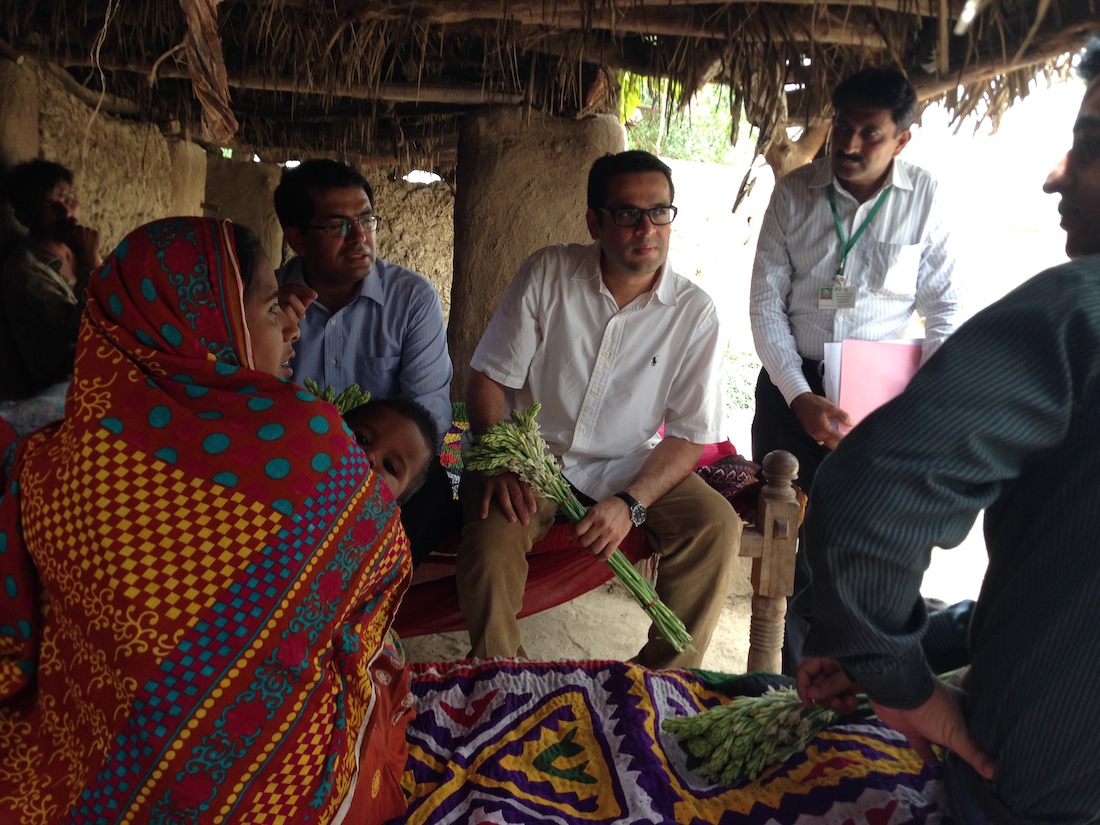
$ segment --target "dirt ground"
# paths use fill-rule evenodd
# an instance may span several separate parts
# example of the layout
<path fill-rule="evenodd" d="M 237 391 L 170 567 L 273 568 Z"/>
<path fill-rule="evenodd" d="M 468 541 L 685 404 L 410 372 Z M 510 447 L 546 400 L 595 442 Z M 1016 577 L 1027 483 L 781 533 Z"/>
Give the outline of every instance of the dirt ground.
<path fill-rule="evenodd" d="M 541 660 L 607 659 L 628 659 L 637 653 L 646 640 L 649 624 L 648 618 L 622 587 L 612 582 L 555 608 L 520 620 L 525 647 L 530 658 Z M 964 544 L 952 550 L 936 550 L 922 589 L 924 596 L 938 598 L 949 603 L 976 597 L 985 568 L 985 552 L 980 529 L 975 529 Z M 701 667 L 723 673 L 742 673 L 746 668 L 751 597 L 748 588 L 748 564 L 740 566 L 733 590 L 728 597 L 710 646 L 704 656 Z M 470 649 L 466 631 L 458 631 L 403 639 L 409 661 L 421 662 L 458 660 L 464 658 Z"/>

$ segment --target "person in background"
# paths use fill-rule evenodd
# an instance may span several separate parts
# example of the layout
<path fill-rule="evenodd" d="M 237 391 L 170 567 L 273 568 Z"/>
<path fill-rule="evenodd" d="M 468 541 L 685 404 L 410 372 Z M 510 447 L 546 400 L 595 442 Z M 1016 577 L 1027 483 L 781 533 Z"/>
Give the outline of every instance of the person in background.
<path fill-rule="evenodd" d="M 822 364 L 825 344 L 849 339 L 880 340 L 901 338 L 915 313 L 924 318 L 923 362 L 929 358 L 955 329 L 961 309 L 952 241 L 936 179 L 928 172 L 901 159 L 917 109 L 916 94 L 905 76 L 893 69 L 870 68 L 845 78 L 833 92 L 834 119 L 830 154 L 779 179 L 762 222 L 751 283 L 749 313 L 756 349 L 763 365 L 756 388 L 756 408 L 752 428 L 752 455 L 757 464 L 772 450 L 787 450 L 799 460 L 799 485 L 810 497 L 817 467 L 842 438 L 836 423 L 851 424 L 848 414 L 824 397 Z M 806 623 L 791 604 L 784 648 L 784 673 L 794 674 Z M 796 557 L 795 596 L 808 585 L 809 573 L 803 552 Z"/>
<path fill-rule="evenodd" d="M 376 398 L 409 398 L 429 409 L 439 434 L 438 452 L 452 419 L 450 384 L 453 373 L 439 295 L 426 277 L 377 256 L 377 231 L 382 218 L 375 213 L 374 190 L 356 168 L 339 161 L 318 158 L 284 170 L 273 198 L 286 241 L 297 256 L 278 270 L 277 277 L 284 292 L 284 305 L 299 316 L 302 335 L 292 364 L 299 381 L 309 378 L 338 392 L 355 383 Z M 402 521 L 409 536 L 415 565 L 428 555 L 445 535 L 460 526 L 461 516 L 448 475 L 436 457 L 424 485 L 402 508 Z"/>
<path fill-rule="evenodd" d="M 381 823 L 405 813 L 401 778 L 407 754 L 404 730 L 411 713 L 406 672 L 387 630 L 412 573 L 407 546 L 391 497 L 335 410 L 289 380 L 298 319 L 281 311 L 275 274 L 255 235 L 225 221 L 173 217 L 131 231 L 90 281 L 65 419 L 0 450 L 0 659 L 0 820 L 40 825 L 67 822 L 263 821 Z"/>
<path fill-rule="evenodd" d="M 80 205 L 74 186 L 73 172 L 59 164 L 44 160 L 34 160 L 14 166 L 3 182 L 3 193 L 17 221 L 27 229 L 27 236 L 13 248 L 0 269 L 0 317 L 6 329 L 1 340 L 4 365 L 0 370 L 0 401 L 26 398 L 68 378 L 72 371 L 77 332 L 85 302 L 84 293 L 90 273 L 100 264 L 100 232 L 79 223 Z"/>
<path fill-rule="evenodd" d="M 1100 822 L 1100 699 L 1095 688 L 1100 672 L 1100 512 L 1093 492 L 1100 459 L 1100 133 L 1100 42 L 1094 41 L 1079 65 L 1090 81 L 1073 130 L 1072 147 L 1047 178 L 1044 190 L 1062 195 L 1058 210 L 1071 262 L 1040 273 L 966 323 L 919 371 L 903 394 L 865 419 L 821 467 L 811 497 L 805 532 L 813 579 L 805 598 L 812 621 L 797 686 L 802 699 L 850 710 L 856 688 L 866 693 L 881 719 L 901 731 L 925 758 L 935 762 L 932 743 L 947 748 L 944 770 L 955 820 L 967 824 Z M 929 623 L 919 589 L 934 546 L 953 548 L 965 538 L 982 509 L 989 566 L 968 625 L 969 668 L 958 686 L 934 677 L 921 648 Z"/>
<path fill-rule="evenodd" d="M 574 527 L 578 539 L 598 559 L 607 559 L 633 526 L 644 529 L 650 549 L 661 556 L 656 591 L 692 634 L 696 650 L 677 651 L 653 629 L 636 661 L 652 668 L 699 666 L 729 590 L 742 522 L 725 498 L 693 472 L 705 444 L 722 440 L 721 337 L 715 308 L 705 292 L 674 272 L 667 260 L 670 225 L 676 214 L 671 170 L 651 153 L 630 151 L 598 158 L 589 172 L 586 222 L 594 244 L 550 246 L 524 261 L 472 357 L 466 397 L 472 432 L 477 437 L 515 409 L 541 402 L 540 427 L 588 515 Z M 528 572 L 526 553 L 552 526 L 556 508 L 512 473 L 495 476 L 464 472 L 461 493 L 465 522 L 456 560 L 457 587 L 475 658 L 525 655 L 517 621 Z"/>

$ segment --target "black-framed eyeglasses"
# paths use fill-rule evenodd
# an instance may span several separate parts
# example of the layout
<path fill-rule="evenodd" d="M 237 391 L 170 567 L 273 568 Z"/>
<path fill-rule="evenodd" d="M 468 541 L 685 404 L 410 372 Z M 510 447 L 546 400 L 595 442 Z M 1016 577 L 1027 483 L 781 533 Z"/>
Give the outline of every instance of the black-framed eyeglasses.
<path fill-rule="evenodd" d="M 344 238 L 348 233 L 352 225 L 357 225 L 364 234 L 374 232 L 383 219 L 376 215 L 369 215 L 350 220 L 346 219 L 332 222 L 322 225 L 308 225 L 301 228 L 306 229 L 321 231 L 330 236 Z"/>
<path fill-rule="evenodd" d="M 657 226 L 667 225 L 673 222 L 678 212 L 677 206 L 659 206 L 646 209 L 631 206 L 614 209 L 601 209 L 600 211 L 610 214 L 614 223 L 619 226 L 626 227 L 636 226 L 641 220 L 643 216 L 647 217 L 652 225 Z"/>

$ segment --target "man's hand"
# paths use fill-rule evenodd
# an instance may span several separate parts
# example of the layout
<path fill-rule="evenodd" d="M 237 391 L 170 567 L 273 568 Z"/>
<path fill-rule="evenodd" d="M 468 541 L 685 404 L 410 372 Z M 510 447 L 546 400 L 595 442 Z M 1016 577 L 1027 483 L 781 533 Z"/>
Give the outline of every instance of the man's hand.
<path fill-rule="evenodd" d="M 835 449 L 845 435 L 834 427 L 833 421 L 850 426 L 852 422 L 849 415 L 826 398 L 811 392 L 805 392 L 796 397 L 791 403 L 790 407 L 797 417 L 804 430 L 820 444 L 824 444 L 830 449 Z"/>
<path fill-rule="evenodd" d="M 619 546 L 633 525 L 630 515 L 630 509 L 623 500 L 613 496 L 592 506 L 584 518 L 574 526 L 574 535 L 598 560 L 606 561 Z"/>
<path fill-rule="evenodd" d="M 858 707 L 858 686 L 850 680 L 845 672 L 836 660 L 825 658 L 805 658 L 799 666 L 796 678 L 797 691 L 804 705 L 808 706 L 813 702 L 842 714 L 853 713 Z"/>
<path fill-rule="evenodd" d="M 305 318 L 307 309 L 318 296 L 317 292 L 304 283 L 290 283 L 284 285 L 280 288 L 278 298 L 281 309 L 301 322 Z"/>
<path fill-rule="evenodd" d="M 513 523 L 518 520 L 525 525 L 529 524 L 530 516 L 535 513 L 537 506 L 535 496 L 531 487 L 520 479 L 516 473 L 507 472 L 496 476 L 483 475 L 484 486 L 482 500 L 481 519 L 487 518 L 491 501 L 496 496 L 506 517 Z"/>
<path fill-rule="evenodd" d="M 926 762 L 937 761 L 930 744 L 936 743 L 949 749 L 969 764 L 984 778 L 992 779 L 995 769 L 995 762 L 982 751 L 970 735 L 963 716 L 962 709 L 965 693 L 956 687 L 948 685 L 937 679 L 932 696 L 923 704 L 913 710 L 901 710 L 882 706 L 872 701 L 871 706 L 880 719 L 904 735 Z"/>
<path fill-rule="evenodd" d="M 101 238 L 98 230 L 74 222 L 69 228 L 66 244 L 73 252 L 78 280 L 81 276 L 85 277 L 101 264 Z"/>

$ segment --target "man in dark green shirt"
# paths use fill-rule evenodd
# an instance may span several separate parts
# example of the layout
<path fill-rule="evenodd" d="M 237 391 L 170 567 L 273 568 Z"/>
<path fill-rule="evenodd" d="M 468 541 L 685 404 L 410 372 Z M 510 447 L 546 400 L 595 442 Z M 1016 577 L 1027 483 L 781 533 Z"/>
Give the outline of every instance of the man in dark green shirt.
<path fill-rule="evenodd" d="M 865 691 L 880 717 L 906 735 L 919 752 L 932 761 L 931 742 L 948 748 L 945 773 L 956 821 L 968 823 L 1094 822 L 1100 820 L 1100 539 L 1100 514 L 1095 487 L 1100 466 L 1100 76 L 1088 86 L 1074 130 L 1073 148 L 1050 174 L 1044 189 L 1057 194 L 1071 262 L 1040 274 L 969 321 L 926 363 L 902 395 L 867 418 L 823 464 L 817 476 L 805 530 L 813 580 L 808 597 L 813 618 L 797 680 L 803 700 L 850 708 L 855 688 Z M 983 508 L 989 567 L 969 625 L 970 668 L 960 687 L 949 686 L 934 677 L 920 646 L 928 618 L 919 590 L 933 547 L 959 545 Z"/>

